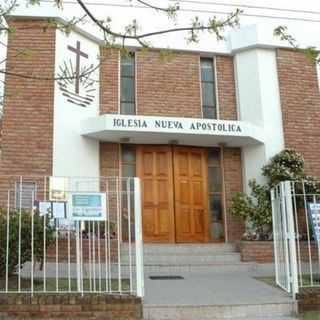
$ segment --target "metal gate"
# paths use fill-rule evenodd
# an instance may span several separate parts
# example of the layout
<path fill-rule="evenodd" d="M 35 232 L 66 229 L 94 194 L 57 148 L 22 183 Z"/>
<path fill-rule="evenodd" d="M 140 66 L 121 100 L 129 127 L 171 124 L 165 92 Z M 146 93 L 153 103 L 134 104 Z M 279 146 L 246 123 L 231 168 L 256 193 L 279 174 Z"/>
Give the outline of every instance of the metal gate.
<path fill-rule="evenodd" d="M 272 211 L 273 219 L 274 256 L 275 261 L 276 283 L 282 288 L 288 292 L 297 293 L 296 281 L 293 280 L 296 278 L 296 262 L 295 233 L 291 199 L 291 189 L 290 182 L 281 182 L 279 185 L 271 190 Z"/>
<path fill-rule="evenodd" d="M 276 279 L 276 284 L 289 293 L 295 294 L 299 292 L 299 288 L 306 287 L 320 286 L 320 240 L 318 231 L 320 229 L 320 183 L 315 181 L 286 181 L 281 183 L 271 190 L 271 194 L 273 225 L 274 252 Z M 316 217 L 312 218 L 310 211 L 312 205 L 319 205 L 319 211 Z"/>
<path fill-rule="evenodd" d="M 143 255 L 140 178 L 98 177 L 78 177 L 0 176 L 0 247 L 1 251 L 0 276 L 0 293 L 28 293 L 32 294 L 41 292 L 64 293 L 81 293 L 130 294 L 144 297 Z"/>

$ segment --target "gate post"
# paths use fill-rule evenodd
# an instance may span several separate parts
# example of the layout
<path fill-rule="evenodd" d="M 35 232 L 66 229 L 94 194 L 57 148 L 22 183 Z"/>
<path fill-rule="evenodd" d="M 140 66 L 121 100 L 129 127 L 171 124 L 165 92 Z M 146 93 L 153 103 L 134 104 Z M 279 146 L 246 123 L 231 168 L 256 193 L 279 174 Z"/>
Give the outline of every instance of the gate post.
<path fill-rule="evenodd" d="M 144 293 L 144 276 L 143 253 L 143 241 L 142 220 L 141 197 L 141 192 L 140 179 L 136 177 L 134 179 L 134 203 L 135 225 L 135 236 L 136 258 L 136 269 L 137 295 L 143 299 Z"/>
<path fill-rule="evenodd" d="M 294 221 L 294 215 L 292 201 L 292 186 L 290 181 L 284 181 L 284 190 L 286 213 L 288 233 L 287 234 L 287 238 L 289 241 L 289 249 L 290 277 L 291 281 L 292 293 L 294 299 L 299 290 L 298 279 L 297 263 L 296 240 L 296 235 Z"/>

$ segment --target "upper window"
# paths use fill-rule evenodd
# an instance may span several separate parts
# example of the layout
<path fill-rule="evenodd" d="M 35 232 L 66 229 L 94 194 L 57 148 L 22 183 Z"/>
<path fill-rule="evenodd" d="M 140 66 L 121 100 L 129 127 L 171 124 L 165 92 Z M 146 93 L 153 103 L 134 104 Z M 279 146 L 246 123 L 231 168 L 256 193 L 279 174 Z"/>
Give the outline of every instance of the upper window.
<path fill-rule="evenodd" d="M 201 82 L 202 98 L 202 102 L 203 118 L 215 119 L 217 118 L 216 101 L 214 75 L 213 59 L 201 58 Z"/>
<path fill-rule="evenodd" d="M 135 106 L 135 59 L 133 53 L 128 55 L 123 55 L 121 58 L 121 81 L 120 114 L 127 114 L 131 115 L 136 113 Z"/>

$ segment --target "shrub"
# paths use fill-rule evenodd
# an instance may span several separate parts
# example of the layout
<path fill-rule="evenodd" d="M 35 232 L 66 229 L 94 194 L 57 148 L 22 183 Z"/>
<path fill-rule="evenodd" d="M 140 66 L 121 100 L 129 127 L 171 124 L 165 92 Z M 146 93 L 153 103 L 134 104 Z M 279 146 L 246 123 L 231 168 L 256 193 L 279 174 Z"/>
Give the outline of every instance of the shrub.
<path fill-rule="evenodd" d="M 291 181 L 297 180 L 301 180 L 306 178 L 304 166 L 304 160 L 302 156 L 293 149 L 285 149 L 279 153 L 272 158 L 269 163 L 262 168 L 262 174 L 268 179 L 268 183 L 270 187 L 276 186 L 279 182 L 288 180 Z"/>
<path fill-rule="evenodd" d="M 260 185 L 254 180 L 248 182 L 251 190 L 250 196 L 245 193 L 237 193 L 233 199 L 231 209 L 231 213 L 236 216 L 240 217 L 249 223 L 254 230 L 257 234 L 257 238 L 262 239 L 260 240 L 269 238 L 272 227 L 272 216 L 270 196 L 269 188 L 266 186 Z"/>
<path fill-rule="evenodd" d="M 18 246 L 19 234 L 19 212 L 17 211 L 10 212 L 9 227 L 9 246 L 8 269 L 9 276 L 13 274 L 17 271 L 18 265 L 18 254 L 19 250 Z M 26 262 L 31 260 L 31 221 L 32 219 L 30 211 L 23 210 L 21 213 L 21 266 Z M 38 211 L 35 211 L 34 216 L 34 261 L 42 262 L 44 251 L 44 233 L 44 218 L 40 216 Z M 0 209 L 0 277 L 4 277 L 6 272 L 6 257 L 7 235 L 7 216 L 5 212 Z M 53 241 L 54 237 L 54 229 L 49 224 L 49 219 L 46 219 L 46 244 L 47 248 Z"/>

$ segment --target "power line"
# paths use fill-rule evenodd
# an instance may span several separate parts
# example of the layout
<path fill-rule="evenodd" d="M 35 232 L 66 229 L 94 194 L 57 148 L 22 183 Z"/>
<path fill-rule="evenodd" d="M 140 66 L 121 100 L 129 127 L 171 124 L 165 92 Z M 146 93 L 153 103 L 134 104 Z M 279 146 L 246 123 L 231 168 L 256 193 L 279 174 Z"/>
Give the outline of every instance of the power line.
<path fill-rule="evenodd" d="M 242 12 L 244 13 L 239 14 L 242 16 L 259 18 L 276 19 L 289 20 L 296 21 L 313 22 L 318 23 L 320 22 L 320 18 L 318 19 L 303 18 L 283 16 L 273 16 L 265 14 L 251 14 Z M 144 9 L 148 8 L 147 6 L 127 4 L 121 4 L 94 2 L 84 2 L 88 6 L 97 6 L 112 7 L 129 8 Z M 215 10 L 188 9 L 180 8 L 179 11 L 182 12 L 202 13 L 211 14 L 215 14 L 228 15 L 232 12 L 225 11 Z M 65 4 L 79 4 L 75 1 L 71 0 L 66 0 L 62 2 Z M 53 0 L 40 0 L 43 2 L 53 3 Z M 188 0 L 183 0 L 186 1 Z"/>
<path fill-rule="evenodd" d="M 242 4 L 236 4 L 224 3 L 212 1 L 206 1 L 186 0 L 179 0 L 179 2 L 183 3 L 198 4 L 211 5 L 229 7 L 247 8 L 249 9 L 270 10 L 274 11 L 287 12 L 297 13 L 312 14 L 320 14 L 320 11 L 301 10 L 299 9 L 281 8 L 262 6 L 258 6 Z M 172 1 L 176 1 L 174 0 L 169 0 Z"/>

